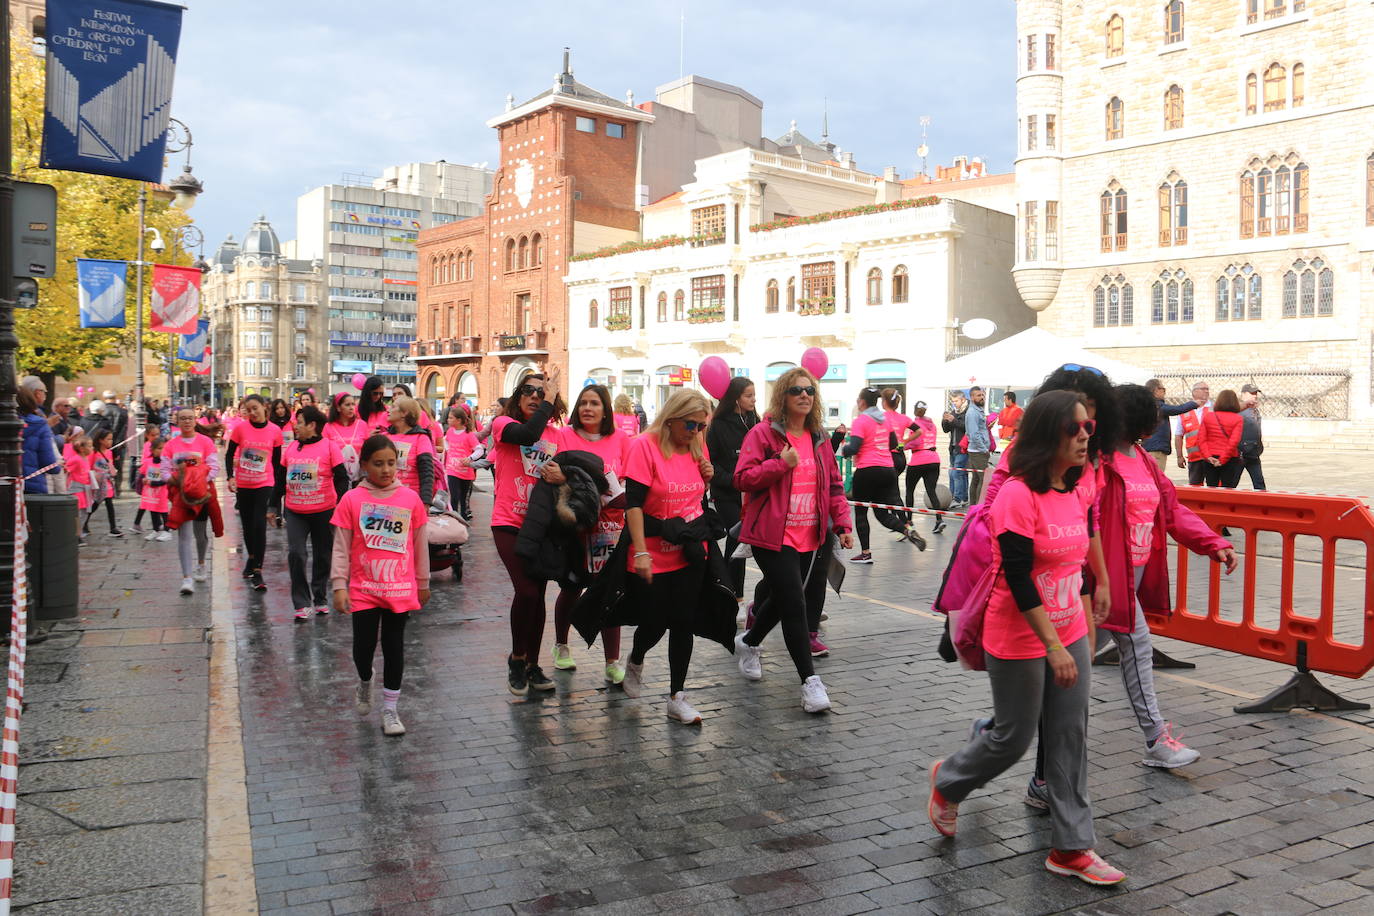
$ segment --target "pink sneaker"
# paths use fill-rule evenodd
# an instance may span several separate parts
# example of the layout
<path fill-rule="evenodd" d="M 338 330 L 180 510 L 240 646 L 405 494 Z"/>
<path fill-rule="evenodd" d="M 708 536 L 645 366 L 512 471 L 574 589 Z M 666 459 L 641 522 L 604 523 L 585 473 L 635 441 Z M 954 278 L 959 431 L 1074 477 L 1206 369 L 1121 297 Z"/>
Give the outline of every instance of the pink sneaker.
<path fill-rule="evenodd" d="M 947 802 L 936 787 L 936 779 L 943 760 L 936 762 L 930 769 L 930 793 L 928 805 L 928 814 L 930 821 L 937 831 L 944 836 L 951 837 L 955 835 L 958 804 Z"/>
<path fill-rule="evenodd" d="M 1053 849 L 1046 861 L 1046 868 L 1054 874 L 1077 877 L 1087 883 L 1094 885 L 1113 885 L 1123 882 L 1126 878 L 1124 873 L 1111 866 L 1092 850 L 1065 852 Z"/>
<path fill-rule="evenodd" d="M 810 649 L 812 658 L 821 658 L 828 657 L 829 653 L 829 649 L 824 643 L 820 641 L 816 632 L 810 633 Z"/>
<path fill-rule="evenodd" d="M 311 608 L 307 607 L 297 608 L 294 615 L 296 620 L 305 620 L 310 618 L 312 614 Z"/>
<path fill-rule="evenodd" d="M 329 614 L 330 610 L 327 605 L 319 605 L 314 608 L 314 612 L 318 615 L 325 615 Z"/>

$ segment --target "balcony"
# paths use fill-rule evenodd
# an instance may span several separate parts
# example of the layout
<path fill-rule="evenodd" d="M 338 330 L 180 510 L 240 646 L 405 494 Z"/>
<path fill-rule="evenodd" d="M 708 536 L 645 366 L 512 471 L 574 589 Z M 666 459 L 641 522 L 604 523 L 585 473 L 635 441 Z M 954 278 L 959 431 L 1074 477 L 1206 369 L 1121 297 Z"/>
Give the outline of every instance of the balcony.
<path fill-rule="evenodd" d="M 798 300 L 798 315 L 805 316 L 833 315 L 836 311 L 835 300 L 833 296 L 821 296 L 823 297 L 803 298 Z"/>
<path fill-rule="evenodd" d="M 518 334 L 493 334 L 490 338 L 489 354 L 501 356 L 547 354 L 548 331 L 530 331 Z"/>

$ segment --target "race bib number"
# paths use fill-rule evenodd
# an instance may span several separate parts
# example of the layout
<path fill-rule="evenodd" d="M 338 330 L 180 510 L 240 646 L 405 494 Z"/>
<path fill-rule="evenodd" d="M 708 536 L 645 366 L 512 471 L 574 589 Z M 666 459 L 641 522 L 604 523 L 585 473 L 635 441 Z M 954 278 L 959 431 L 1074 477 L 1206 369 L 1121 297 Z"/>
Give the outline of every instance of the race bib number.
<path fill-rule="evenodd" d="M 168 476 L 166 472 L 160 469 L 152 469 L 147 472 L 146 477 L 147 482 L 154 484 L 158 484 L 166 482 Z"/>
<path fill-rule="evenodd" d="M 601 522 L 595 532 L 585 539 L 588 571 L 594 575 L 600 573 L 613 552 L 619 540 L 622 530 L 620 526 L 605 522 Z"/>
<path fill-rule="evenodd" d="M 557 451 L 557 446 L 552 440 L 542 439 L 533 446 L 520 446 L 523 469 L 527 476 L 535 478 L 540 477 L 543 468 Z"/>
<path fill-rule="evenodd" d="M 319 466 L 317 460 L 292 462 L 288 466 L 286 480 L 287 488 L 295 494 L 304 495 L 312 494 L 318 489 L 319 475 Z"/>
<path fill-rule="evenodd" d="M 398 472 L 408 471 L 409 467 L 409 455 L 413 446 L 412 442 L 401 440 L 393 440 L 397 449 L 397 468 Z"/>
<path fill-rule="evenodd" d="M 365 545 L 370 548 L 396 553 L 405 553 L 409 538 L 408 532 L 410 525 L 409 510 L 403 507 L 380 503 L 363 502 L 360 520 Z"/>
<path fill-rule="evenodd" d="M 239 455 L 238 462 L 240 471 L 252 475 L 260 475 L 265 473 L 268 455 L 264 450 L 245 448 Z"/>

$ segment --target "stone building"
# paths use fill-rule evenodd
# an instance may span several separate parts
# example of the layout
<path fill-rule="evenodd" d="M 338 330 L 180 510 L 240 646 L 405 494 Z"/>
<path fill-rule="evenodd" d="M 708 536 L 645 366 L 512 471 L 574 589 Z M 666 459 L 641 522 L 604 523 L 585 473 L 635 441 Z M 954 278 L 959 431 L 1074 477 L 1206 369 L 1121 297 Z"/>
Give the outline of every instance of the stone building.
<path fill-rule="evenodd" d="M 329 375 L 324 263 L 320 260 L 301 260 L 284 257 L 281 243 L 265 216 L 259 216 L 240 244 L 230 236 L 217 249 L 202 283 L 202 306 L 212 322 L 214 357 L 213 380 L 217 404 L 225 404 L 251 393 L 288 399 L 312 388 L 323 397 Z"/>
<path fill-rule="evenodd" d="M 1209 380 L 1213 393 L 1254 381 L 1265 391 L 1266 437 L 1370 447 L 1372 363 L 1374 352 L 1374 124 L 1374 6 L 1362 0 L 1087 0 L 1018 0 L 1018 116 L 1016 285 L 1044 328 L 1158 373 L 1176 396 L 1195 379 Z"/>

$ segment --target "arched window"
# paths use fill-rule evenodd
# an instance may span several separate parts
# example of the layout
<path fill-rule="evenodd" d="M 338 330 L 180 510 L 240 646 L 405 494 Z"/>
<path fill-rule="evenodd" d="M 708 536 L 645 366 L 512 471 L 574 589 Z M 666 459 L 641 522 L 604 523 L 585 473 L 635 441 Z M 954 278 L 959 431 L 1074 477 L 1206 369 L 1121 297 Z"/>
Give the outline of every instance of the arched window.
<path fill-rule="evenodd" d="M 787 282 L 786 305 L 786 310 L 790 312 L 795 311 L 796 305 L 796 290 L 795 277 L 789 277 Z"/>
<path fill-rule="evenodd" d="M 1100 327 L 1132 326 L 1134 322 L 1133 309 L 1133 289 L 1124 276 L 1119 274 L 1114 277 L 1109 275 L 1104 275 L 1094 290 L 1093 299 L 1093 326 Z"/>
<path fill-rule="evenodd" d="M 588 327 L 594 329 L 599 326 L 599 307 L 596 299 L 592 299 L 589 304 L 589 316 Z"/>
<path fill-rule="evenodd" d="M 1100 234 L 1101 250 L 1105 252 L 1126 250 L 1128 239 L 1127 195 L 1117 182 L 1113 181 L 1100 197 Z"/>
<path fill-rule="evenodd" d="M 882 300 L 882 274 L 881 269 L 874 267 L 869 270 L 867 274 L 866 295 L 866 304 L 871 305 L 881 304 Z"/>
<path fill-rule="evenodd" d="M 1248 115 L 1256 114 L 1258 109 L 1258 81 L 1257 76 L 1254 72 L 1247 74 L 1245 85 L 1245 113 Z"/>
<path fill-rule="evenodd" d="M 1262 314 L 1261 294 L 1262 290 L 1262 279 L 1249 263 L 1241 266 L 1230 265 L 1217 280 L 1216 321 L 1260 320 Z"/>
<path fill-rule="evenodd" d="M 1183 126 L 1184 112 L 1184 93 L 1180 86 L 1174 84 L 1166 91 L 1164 99 L 1164 126 L 1166 130 L 1178 129 Z"/>
<path fill-rule="evenodd" d="M 505 246 L 506 250 L 506 271 L 514 271 L 516 268 L 516 242 L 514 238 L 508 238 Z"/>
<path fill-rule="evenodd" d="M 1264 112 L 1281 110 L 1286 107 L 1287 84 L 1287 74 L 1285 68 L 1275 61 L 1264 71 Z"/>
<path fill-rule="evenodd" d="M 898 265 L 893 269 L 892 278 L 892 303 L 907 303 L 909 299 L 908 269 L 903 265 Z"/>
<path fill-rule="evenodd" d="M 1328 317 L 1334 315 L 1334 272 L 1318 257 L 1310 260 L 1298 259 L 1284 275 L 1284 297 L 1282 309 L 1282 318 L 1302 317 Z"/>
<path fill-rule="evenodd" d="M 1120 97 L 1112 97 L 1105 107 L 1106 140 L 1117 140 L 1122 138 L 1124 134 L 1124 105 Z"/>
<path fill-rule="evenodd" d="M 538 267 L 542 266 L 543 258 L 542 235 L 536 232 L 532 237 L 531 242 L 531 261 L 530 266 L 534 267 Z"/>
<path fill-rule="evenodd" d="M 1296 108 L 1303 105 L 1305 94 L 1305 68 L 1303 64 L 1299 63 L 1294 63 L 1292 70 L 1292 106 Z"/>
<path fill-rule="evenodd" d="M 1241 219 L 1240 234 L 1242 238 L 1276 235 L 1307 231 L 1309 224 L 1309 169 L 1295 154 L 1290 154 L 1285 158 L 1272 157 L 1267 161 L 1253 160 L 1240 177 Z"/>
<path fill-rule="evenodd" d="M 1121 56 L 1124 52 L 1124 19 L 1118 14 L 1113 14 L 1107 22 L 1105 35 L 1106 43 L 1106 56 L 1110 58 Z"/>
<path fill-rule="evenodd" d="M 1367 158 L 1366 169 L 1366 225 L 1374 225 L 1374 152 Z"/>
<path fill-rule="evenodd" d="M 766 283 L 765 298 L 765 312 L 770 314 L 779 312 L 779 286 L 776 279 L 771 279 Z"/>
<path fill-rule="evenodd" d="M 432 257 L 431 260 L 431 285 L 437 285 L 440 281 L 440 274 L 439 259 Z"/>
<path fill-rule="evenodd" d="M 518 268 L 522 270 L 529 268 L 529 238 L 522 236 L 519 241 L 518 246 Z"/>
<path fill-rule="evenodd" d="M 661 323 L 666 323 L 668 319 L 668 301 L 666 292 L 659 292 L 657 298 L 656 303 L 657 307 L 656 312 L 656 320 Z"/>
<path fill-rule="evenodd" d="M 680 289 L 675 292 L 674 299 L 674 320 L 680 321 L 685 319 L 685 292 Z"/>
<path fill-rule="evenodd" d="M 1181 245 L 1187 242 L 1188 209 L 1187 200 L 1187 184 L 1175 173 L 1171 173 L 1158 189 L 1159 227 L 1159 246 Z"/>
<path fill-rule="evenodd" d="M 1165 21 L 1164 26 L 1164 44 L 1171 44 L 1183 41 L 1184 37 L 1184 5 L 1182 0 L 1174 0 L 1166 4 L 1164 10 Z"/>
<path fill-rule="evenodd" d="M 1151 324 L 1160 324 L 1191 323 L 1194 318 L 1194 284 L 1181 269 L 1172 271 L 1165 269 L 1152 285 L 1151 316 Z"/>

